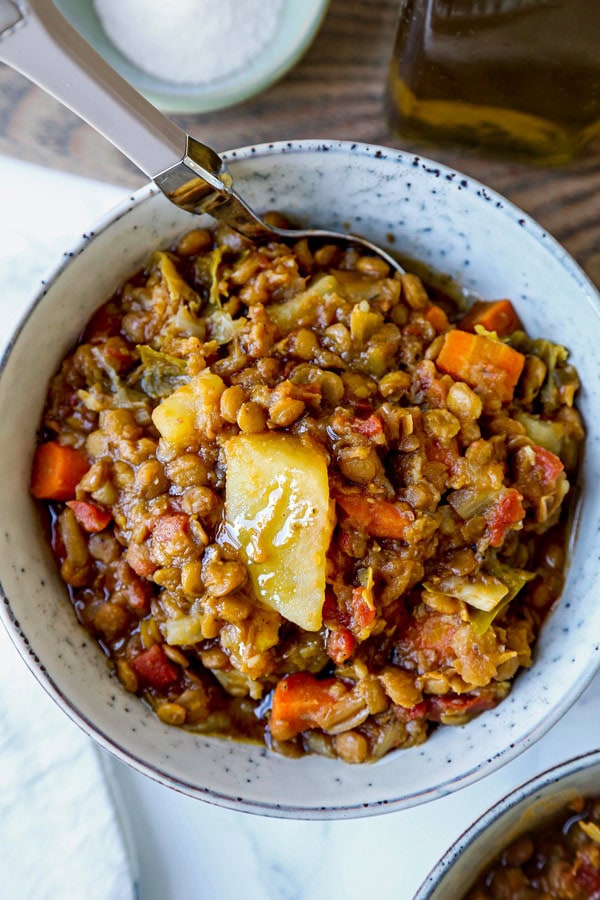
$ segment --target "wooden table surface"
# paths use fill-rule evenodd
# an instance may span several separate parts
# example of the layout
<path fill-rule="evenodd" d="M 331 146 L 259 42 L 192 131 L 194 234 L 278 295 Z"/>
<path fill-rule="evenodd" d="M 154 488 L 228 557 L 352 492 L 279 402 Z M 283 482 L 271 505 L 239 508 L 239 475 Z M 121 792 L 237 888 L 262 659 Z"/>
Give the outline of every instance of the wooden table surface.
<path fill-rule="evenodd" d="M 265 92 L 238 106 L 208 114 L 173 117 L 181 127 L 219 151 L 270 140 L 310 138 L 346 139 L 407 149 L 438 159 L 493 187 L 534 217 L 568 249 L 596 283 L 600 286 L 600 141 L 582 158 L 565 168 L 547 169 L 479 158 L 472 154 L 402 141 L 390 133 L 383 116 L 383 95 L 386 71 L 392 48 L 399 5 L 398 0 L 332 0 L 324 22 L 310 50 L 285 78 Z M 120 153 L 68 111 L 12 70 L 0 65 L 0 153 L 129 187 L 141 185 L 144 179 Z"/>

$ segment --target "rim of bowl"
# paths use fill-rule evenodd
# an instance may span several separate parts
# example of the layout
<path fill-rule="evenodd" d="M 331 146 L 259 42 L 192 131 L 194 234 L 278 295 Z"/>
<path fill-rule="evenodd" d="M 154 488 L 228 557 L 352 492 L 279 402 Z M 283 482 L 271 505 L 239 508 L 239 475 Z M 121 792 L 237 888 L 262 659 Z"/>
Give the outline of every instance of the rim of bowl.
<path fill-rule="evenodd" d="M 543 770 L 504 795 L 462 832 L 427 875 L 412 900 L 428 900 L 432 893 L 443 883 L 443 879 L 461 855 L 473 845 L 475 841 L 485 833 L 488 828 L 525 799 L 549 784 L 558 786 L 562 779 L 600 763 L 600 750 L 589 751 Z"/>
<path fill-rule="evenodd" d="M 264 801 L 252 801 L 195 785 L 169 774 L 140 758 L 107 735 L 67 699 L 52 678 L 20 629 L 12 612 L 9 599 L 0 580 L 0 618 L 20 655 L 40 684 L 69 717 L 102 747 L 122 762 L 162 784 L 190 796 L 227 808 L 275 817 L 306 819 L 329 819 L 367 816 L 397 811 L 437 799 L 475 782 L 517 757 L 549 730 L 578 698 L 600 668 L 600 658 L 590 657 L 580 681 L 573 685 L 556 706 L 522 734 L 518 740 L 472 768 L 449 779 L 439 780 L 430 789 L 365 804 L 358 802 L 327 807 L 301 807 Z M 457 170 L 424 156 L 383 146 L 359 142 L 311 139 L 254 144 L 222 153 L 222 159 L 248 162 L 254 158 L 298 153 L 340 151 L 367 157 L 372 160 L 391 159 L 460 181 L 461 190 L 475 190 L 478 195 L 501 206 L 502 210 L 518 223 L 527 227 L 529 233 L 552 254 L 594 304 L 597 312 L 600 308 L 600 295 L 590 279 L 560 243 L 525 212 L 491 188 Z M 0 360 L 0 378 L 20 334 L 33 312 L 73 257 L 79 255 L 89 243 L 132 209 L 161 192 L 150 182 L 124 199 L 101 217 L 50 269 L 33 295 L 12 333 Z"/>

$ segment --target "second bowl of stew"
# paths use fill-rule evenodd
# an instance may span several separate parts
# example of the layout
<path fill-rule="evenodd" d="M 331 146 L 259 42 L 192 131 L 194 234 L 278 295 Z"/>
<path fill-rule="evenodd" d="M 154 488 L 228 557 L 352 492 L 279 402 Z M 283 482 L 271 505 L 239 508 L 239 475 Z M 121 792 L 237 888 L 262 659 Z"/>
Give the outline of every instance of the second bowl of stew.
<path fill-rule="evenodd" d="M 600 895 L 600 754 L 596 751 L 566 761 L 538 775 L 502 799 L 470 827 L 446 853 L 417 892 L 414 900 L 440 900 L 449 896 L 461 900 L 491 900 L 496 897 L 517 900 L 590 900 Z"/>

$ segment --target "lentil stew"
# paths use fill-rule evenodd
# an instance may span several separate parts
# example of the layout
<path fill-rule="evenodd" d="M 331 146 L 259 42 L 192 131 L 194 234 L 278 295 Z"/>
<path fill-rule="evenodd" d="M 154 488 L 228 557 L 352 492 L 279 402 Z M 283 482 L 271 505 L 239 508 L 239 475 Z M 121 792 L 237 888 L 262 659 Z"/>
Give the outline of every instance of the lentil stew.
<path fill-rule="evenodd" d="M 481 876 L 464 900 L 557 900 L 598 900 L 600 896 L 600 798 L 587 799 L 579 796 L 572 801 L 550 822 L 539 828 L 526 833 L 509 845 Z"/>
<path fill-rule="evenodd" d="M 287 756 L 315 752 L 358 764 L 422 742 L 436 725 L 462 724 L 505 698 L 517 671 L 532 664 L 533 644 L 563 585 L 568 517 L 584 428 L 574 404 L 579 379 L 563 347 L 527 336 L 510 301 L 478 302 L 466 313 L 411 273 L 392 278 L 384 262 L 335 245 L 273 243 L 257 247 L 221 226 L 189 232 L 169 251 L 160 251 L 96 313 L 50 385 L 32 472 L 31 491 L 50 511 L 52 547 L 79 620 L 99 641 L 125 690 L 143 696 L 163 722 L 209 733 L 262 741 Z"/>

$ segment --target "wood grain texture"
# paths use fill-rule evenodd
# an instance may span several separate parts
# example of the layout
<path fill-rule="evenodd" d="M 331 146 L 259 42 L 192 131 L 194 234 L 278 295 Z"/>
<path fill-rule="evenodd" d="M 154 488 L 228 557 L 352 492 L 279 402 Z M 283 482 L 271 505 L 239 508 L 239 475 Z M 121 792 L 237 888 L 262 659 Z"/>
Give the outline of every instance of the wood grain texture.
<path fill-rule="evenodd" d="M 388 145 L 433 157 L 493 187 L 530 214 L 561 242 L 600 286 L 600 142 L 581 159 L 561 169 L 546 169 L 480 158 L 472 154 L 404 141 L 389 132 L 384 118 L 383 99 L 386 71 L 392 49 L 399 5 L 398 0 L 332 0 L 325 21 L 311 48 L 286 77 L 259 95 L 238 106 L 208 114 L 174 117 L 178 124 L 195 137 L 221 151 L 263 141 L 310 138 L 346 139 Z M 99 135 L 21 76 L 2 66 L 0 70 L 0 153 L 132 188 L 144 183 L 140 173 Z"/>

